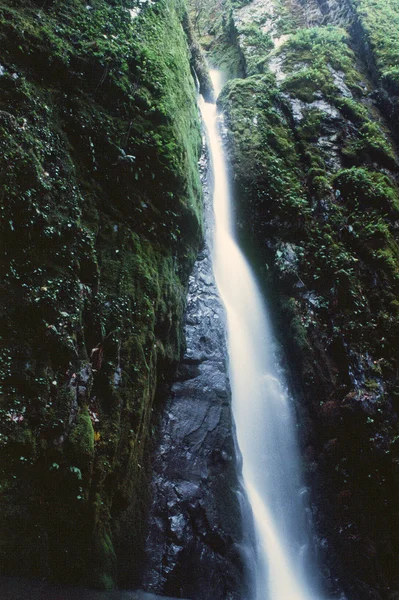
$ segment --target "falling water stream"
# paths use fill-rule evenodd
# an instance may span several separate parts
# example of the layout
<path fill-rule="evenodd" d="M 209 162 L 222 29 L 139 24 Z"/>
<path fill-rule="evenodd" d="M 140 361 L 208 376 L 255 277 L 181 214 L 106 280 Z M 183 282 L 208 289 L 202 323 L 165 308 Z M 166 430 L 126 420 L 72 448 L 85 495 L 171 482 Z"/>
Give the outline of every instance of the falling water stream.
<path fill-rule="evenodd" d="M 213 264 L 217 286 L 226 310 L 231 383 L 233 399 L 233 411 L 236 427 L 238 444 L 242 457 L 242 473 L 244 485 L 252 510 L 254 523 L 247 523 L 249 529 L 254 526 L 256 539 L 255 591 L 253 600 L 319 600 L 320 596 L 310 564 L 309 545 L 301 483 L 295 419 L 288 392 L 275 359 L 274 343 L 267 309 L 249 265 L 235 239 L 228 174 L 219 130 L 216 105 L 200 100 L 200 107 L 207 134 L 214 178 L 213 194 L 215 225 L 213 244 Z M 211 74 L 216 94 L 220 91 L 221 81 L 219 72 L 213 70 Z"/>

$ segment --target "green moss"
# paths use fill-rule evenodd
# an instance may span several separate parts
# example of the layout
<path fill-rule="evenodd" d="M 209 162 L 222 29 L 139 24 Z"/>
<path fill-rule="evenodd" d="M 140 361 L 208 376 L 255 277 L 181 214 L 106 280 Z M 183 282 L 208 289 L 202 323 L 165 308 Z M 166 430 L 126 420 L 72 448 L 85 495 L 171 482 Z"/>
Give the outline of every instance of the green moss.
<path fill-rule="evenodd" d="M 241 203 L 240 219 L 251 219 L 251 229 L 259 239 L 274 240 L 301 247 L 303 251 L 296 256 L 296 269 L 288 269 L 278 257 L 278 250 L 266 252 L 259 247 L 255 254 L 264 253 L 276 285 L 283 289 L 295 282 L 313 291 L 319 297 L 318 305 L 309 312 L 306 302 L 299 303 L 292 319 L 291 338 L 296 347 L 309 338 L 306 329 L 313 321 L 320 328 L 326 328 L 321 317 L 325 308 L 334 306 L 340 315 L 336 320 L 336 325 L 354 346 L 362 349 L 374 346 L 373 331 L 380 327 L 391 341 L 385 345 L 392 348 L 394 327 L 390 333 L 385 317 L 395 293 L 398 256 L 394 233 L 394 222 L 397 214 L 398 190 L 393 180 L 384 173 L 363 167 L 342 170 L 333 177 L 328 165 L 329 157 L 319 145 L 320 136 L 331 135 L 332 119 L 328 110 L 305 106 L 301 108 L 302 116 L 293 123 L 289 118 L 289 109 L 271 75 L 228 83 L 219 102 L 226 114 L 231 159 L 235 169 Z M 347 146 L 356 145 L 356 163 L 379 165 L 381 170 L 388 165 L 396 169 L 396 161 L 393 148 L 380 125 L 372 121 L 373 117 L 360 98 L 349 99 L 343 96 L 333 76 L 333 68 L 345 73 L 345 81 L 357 94 L 362 79 L 355 69 L 353 55 L 347 44 L 346 33 L 334 28 L 301 31 L 292 37 L 280 51 L 287 71 L 309 61 L 309 65 L 285 80 L 280 87 L 294 98 L 309 101 L 322 97 L 332 104 L 331 114 L 343 140 L 348 130 L 342 126 L 344 115 L 356 125 L 350 127 L 351 134 L 341 146 L 344 158 L 348 159 Z M 380 284 L 385 288 L 380 312 L 373 314 L 378 292 L 369 292 L 370 271 L 367 264 L 371 261 L 379 271 Z M 337 119 L 334 104 L 342 113 L 342 122 Z M 302 80 L 304 87 L 297 85 Z"/>
<path fill-rule="evenodd" d="M 300 137 L 306 140 L 311 141 L 316 141 L 320 135 L 321 131 L 321 126 L 326 113 L 316 108 L 311 108 L 309 109 L 305 109 L 304 113 L 304 117 L 298 130 Z"/>
<path fill-rule="evenodd" d="M 399 72 L 397 66 L 399 58 L 399 44 L 398 40 L 399 24 L 399 19 L 396 0 L 358 0 L 355 6 L 360 19 L 369 37 L 373 54 L 374 54 L 377 66 L 383 78 L 397 89 L 399 84 Z"/>
<path fill-rule="evenodd" d="M 353 168 L 341 170 L 335 177 L 333 181 L 335 188 L 343 194 L 345 201 L 349 203 L 350 208 L 361 207 L 373 208 L 379 210 L 382 214 L 387 213 L 394 215 L 398 214 L 399 208 L 399 198 L 397 188 L 389 177 L 382 173 L 374 172 L 364 168 Z"/>
<path fill-rule="evenodd" d="M 331 105 L 331 110 L 302 106 L 302 118 L 296 128 L 302 154 L 308 164 L 308 184 L 316 200 L 328 196 L 329 190 L 328 174 L 319 172 L 315 181 L 310 175 L 315 168 L 325 170 L 330 158 L 327 153 L 322 158 L 323 152 L 317 141 L 324 135 L 331 135 L 331 118 L 335 120 L 337 132 L 336 138 L 342 140 L 340 151 L 346 164 L 354 165 L 368 164 L 397 171 L 397 164 L 395 150 L 388 133 L 374 112 L 367 103 L 365 95 L 366 88 L 362 76 L 356 69 L 354 56 L 348 44 L 348 37 L 345 31 L 334 26 L 301 30 L 290 37 L 278 52 L 287 76 L 281 86 L 282 90 L 289 93 L 293 99 L 298 99 L 305 103 L 321 100 Z M 337 122 L 336 108 L 343 119 L 350 121 L 350 125 L 344 128 L 342 124 Z"/>
<path fill-rule="evenodd" d="M 279 96 L 272 76 L 255 76 L 242 80 L 236 80 L 229 83 L 225 88 L 219 101 L 227 116 L 231 142 L 231 158 L 246 194 L 251 189 L 251 201 L 266 211 L 277 210 L 279 214 L 293 217 L 302 211 L 306 212 L 307 203 L 304 197 L 301 183 L 297 170 L 298 156 L 295 151 L 295 141 L 284 113 L 284 104 Z M 271 184 L 264 188 L 266 180 Z"/>
<path fill-rule="evenodd" d="M 107 590 L 115 589 L 116 579 L 117 559 L 110 535 L 103 531 L 100 533 L 98 530 L 95 535 L 95 540 L 93 548 L 93 568 L 91 585 L 97 588 Z"/>
<path fill-rule="evenodd" d="M 277 16 L 275 24 L 277 34 L 281 36 L 289 34 L 299 29 L 301 22 L 301 15 L 300 11 L 296 11 L 294 7 L 291 3 L 286 0 L 275 0 L 274 4 L 275 8 L 275 13 Z"/>
<path fill-rule="evenodd" d="M 288 77 L 284 83 L 283 88 L 286 91 L 297 97 L 302 101 L 310 103 L 314 101 L 316 92 L 319 94 L 321 89 L 322 90 L 329 94 L 332 88 L 332 79 L 330 74 L 323 69 L 317 66 L 313 67 L 305 67 L 296 72 Z"/>
<path fill-rule="evenodd" d="M 364 105 L 357 101 L 352 98 L 341 97 L 336 100 L 335 104 L 345 118 L 349 119 L 350 121 L 356 125 L 361 125 L 365 123 L 368 119 L 368 113 L 367 109 Z"/>
<path fill-rule="evenodd" d="M 391 169 L 396 169 L 396 159 L 392 145 L 384 134 L 381 125 L 368 120 L 358 130 L 359 135 L 354 139 L 349 139 L 342 152 L 354 162 L 361 162 L 367 160 L 374 162 L 379 162 Z"/>
<path fill-rule="evenodd" d="M 145 508 L 140 500 L 146 496 L 148 456 L 155 393 L 159 384 L 166 385 L 182 349 L 182 319 L 186 284 L 201 236 L 201 195 L 197 165 L 201 144 L 197 107 L 186 39 L 181 24 L 186 7 L 178 1 L 166 0 L 142 7 L 136 16 L 125 2 L 98 0 L 89 6 L 77 0 L 56 1 L 43 4 L 7 2 L 0 7 L 1 66 L 6 70 L 0 78 L 1 93 L 0 108 L 2 191 L 2 238 L 4 242 L 2 303 L 6 308 L 1 325 L 2 419 L 0 426 L 1 480 L 7 493 L 0 498 L 0 566 L 2 571 L 83 583 L 91 581 L 90 553 L 98 533 L 96 585 L 110 586 L 116 579 L 112 546 L 120 548 L 125 513 L 129 512 L 141 524 Z M 118 573 L 131 586 L 138 573 L 139 564 L 132 556 Z M 144 533 L 140 527 L 129 529 L 129 546 L 141 547 Z"/>
<path fill-rule="evenodd" d="M 78 415 L 74 424 L 70 432 L 68 440 L 71 447 L 71 455 L 79 461 L 83 460 L 85 464 L 90 463 L 94 455 L 94 431 L 91 419 L 87 408 L 84 408 Z"/>
<path fill-rule="evenodd" d="M 244 24 L 237 29 L 238 42 L 245 57 L 245 71 L 248 76 L 264 71 L 263 63 L 272 48 L 274 47 L 273 42 L 269 34 L 264 33 L 261 28 L 257 23 Z"/>
<path fill-rule="evenodd" d="M 286 43 L 279 49 L 278 53 L 283 59 L 283 65 L 288 77 L 282 87 L 295 93 L 295 84 L 299 87 L 300 94 L 306 102 L 311 102 L 316 91 L 321 92 L 327 97 L 334 96 L 335 84 L 331 69 L 343 72 L 345 76 L 345 82 L 349 89 L 356 94 L 362 94 L 361 77 L 355 67 L 354 55 L 348 44 L 349 40 L 348 35 L 344 30 L 336 27 L 330 27 L 302 29 L 290 36 Z"/>

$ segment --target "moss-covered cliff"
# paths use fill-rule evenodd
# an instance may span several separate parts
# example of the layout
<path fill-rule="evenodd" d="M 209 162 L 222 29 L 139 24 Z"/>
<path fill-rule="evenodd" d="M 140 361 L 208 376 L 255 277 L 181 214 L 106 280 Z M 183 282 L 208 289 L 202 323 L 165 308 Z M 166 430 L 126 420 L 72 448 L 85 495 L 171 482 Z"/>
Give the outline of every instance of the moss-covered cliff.
<path fill-rule="evenodd" d="M 200 136 L 188 47 L 181 23 L 186 10 L 179 0 L 140 1 L 122 0 L 48 0 L 43 2 L 10 0 L 0 4 L 0 121 L 2 281 L 0 447 L 0 571 L 11 574 L 34 575 L 104 587 L 134 583 L 140 563 L 144 515 L 147 503 L 147 462 L 153 406 L 182 350 L 181 323 L 187 278 L 195 256 L 201 230 L 199 178 L 197 172 Z"/>
<path fill-rule="evenodd" d="M 337 575 L 351 599 L 391 598 L 398 587 L 398 466 L 399 462 L 398 431 L 399 252 L 398 237 L 399 199 L 395 109 L 398 23 L 398 2 L 303 1 L 255 0 L 232 4 L 225 2 L 221 19 L 211 30 L 204 19 L 200 31 L 211 60 L 218 64 L 227 43 L 231 48 L 226 72 L 232 77 L 218 101 L 225 115 L 226 141 L 234 174 L 241 235 L 276 310 L 277 330 L 287 354 L 293 382 L 297 389 L 302 442 L 308 479 L 312 483 L 317 530 L 329 541 L 321 544 L 322 562 L 329 570 L 330 586 Z"/>
<path fill-rule="evenodd" d="M 241 236 L 275 307 L 278 328 L 297 393 L 305 468 L 313 490 L 315 525 L 321 537 L 321 560 L 332 590 L 337 577 L 352 600 L 393 600 L 398 595 L 399 487 L 398 369 L 399 313 L 398 288 L 399 275 L 398 48 L 398 0 L 314 0 L 192 1 L 193 28 L 181 0 L 28 0 L 10 0 L 0 3 L 0 120 L 2 284 L 0 336 L 0 571 L 110 588 L 116 584 L 134 585 L 141 568 L 145 513 L 148 505 L 148 452 L 153 432 L 153 412 L 163 395 L 182 349 L 181 325 L 186 285 L 201 235 L 200 194 L 197 167 L 200 139 L 190 62 L 199 69 L 203 94 L 212 95 L 194 33 L 198 35 L 209 56 L 231 79 L 219 100 L 227 128 L 226 140 L 235 178 Z"/>

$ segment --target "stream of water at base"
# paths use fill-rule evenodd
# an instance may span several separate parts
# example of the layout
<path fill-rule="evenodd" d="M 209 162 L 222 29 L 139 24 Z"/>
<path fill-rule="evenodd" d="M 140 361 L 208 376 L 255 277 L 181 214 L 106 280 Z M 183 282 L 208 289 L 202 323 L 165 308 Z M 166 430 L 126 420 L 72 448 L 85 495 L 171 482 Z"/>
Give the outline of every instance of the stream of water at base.
<path fill-rule="evenodd" d="M 301 483 L 295 416 L 287 389 L 275 360 L 274 342 L 266 306 L 250 267 L 235 239 L 231 194 L 216 105 L 200 100 L 200 107 L 207 134 L 214 181 L 213 197 L 215 224 L 213 244 L 213 265 L 217 286 L 226 310 L 231 384 L 237 440 L 242 459 L 242 474 L 244 487 L 254 516 L 243 516 L 244 521 L 250 519 L 254 522 L 243 523 L 244 527 L 255 530 L 255 556 L 253 600 L 321 600 L 316 577 L 311 566 L 303 487 Z M 221 79 L 219 71 L 210 71 L 216 94 L 221 91 Z"/>

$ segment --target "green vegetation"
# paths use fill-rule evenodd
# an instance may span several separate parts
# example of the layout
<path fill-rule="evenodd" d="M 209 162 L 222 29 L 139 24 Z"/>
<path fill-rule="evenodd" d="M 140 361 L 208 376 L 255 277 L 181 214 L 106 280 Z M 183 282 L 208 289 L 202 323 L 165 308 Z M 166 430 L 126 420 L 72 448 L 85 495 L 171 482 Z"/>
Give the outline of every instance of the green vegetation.
<path fill-rule="evenodd" d="M 93 426 L 91 418 L 87 408 L 86 408 L 77 415 L 75 423 L 68 436 L 68 444 L 67 453 L 70 454 L 71 460 L 72 463 L 77 465 L 78 472 L 82 471 L 85 472 L 90 471 L 92 467 L 92 461 L 94 456 L 95 446 L 95 438 Z"/>
<path fill-rule="evenodd" d="M 357 0 L 355 4 L 358 15 L 370 42 L 373 55 L 380 74 L 387 84 L 392 86 L 393 90 L 397 93 L 399 84 L 399 21 L 398 4 L 397 0 Z"/>
<path fill-rule="evenodd" d="M 277 34 L 280 36 L 290 34 L 296 31 L 300 28 L 302 19 L 300 17 L 300 12 L 296 10 L 293 4 L 284 0 L 275 0 L 274 4 L 275 10 L 275 25 Z"/>
<path fill-rule="evenodd" d="M 238 219 L 242 240 L 275 307 L 278 333 L 288 355 L 295 385 L 299 385 L 304 395 L 300 405 L 301 431 L 310 459 L 305 462 L 321 506 L 331 501 L 335 513 L 327 513 L 327 537 L 335 544 L 345 569 L 367 585 L 379 587 L 375 579 L 352 562 L 357 546 L 373 540 L 373 549 L 381 558 L 378 574 L 397 587 L 397 554 L 394 549 L 398 528 L 395 520 L 398 483 L 391 466 L 398 461 L 397 413 L 399 408 L 397 387 L 399 323 L 399 254 L 398 233 L 399 199 L 397 150 L 393 142 L 395 122 L 386 122 L 371 101 L 372 83 L 359 68 L 347 30 L 329 25 L 284 32 L 292 33 L 281 46 L 256 65 L 266 72 L 228 83 L 219 100 L 227 128 L 227 147 L 234 172 Z M 357 1 L 356 8 L 370 4 L 369 27 L 372 32 L 374 6 L 378 31 L 380 12 L 393 10 L 393 3 Z M 385 53 L 393 68 L 396 41 L 390 46 L 389 36 L 394 36 L 396 16 L 383 33 Z M 306 23 L 299 11 L 290 13 L 297 23 Z M 246 41 L 238 37 L 241 51 L 246 52 Z M 265 56 L 261 44 L 253 53 Z M 277 78 L 267 71 L 268 63 L 276 72 Z M 341 498 L 345 498 L 345 510 L 340 509 Z M 382 71 L 381 57 L 376 61 Z"/>
<path fill-rule="evenodd" d="M 181 25 L 186 17 L 183 1 L 79 0 L 7 0 L 0 5 L 0 140 L 2 237 L 2 321 L 0 325 L 0 569 L 4 572 L 112 588 L 117 582 L 134 587 L 140 566 L 148 488 L 148 459 L 154 411 L 182 350 L 181 327 L 186 284 L 201 236 L 200 186 L 197 165 L 201 141 L 187 42 Z M 321 456 L 329 441 L 344 440 L 331 463 L 332 476 L 358 499 L 345 523 L 363 513 L 382 539 L 388 526 L 379 517 L 390 503 L 386 489 L 395 487 L 385 460 L 398 451 L 395 412 L 398 408 L 396 344 L 399 334 L 398 160 L 389 131 L 370 100 L 370 83 L 358 69 L 347 31 L 333 26 L 297 29 L 304 22 L 299 3 L 294 12 L 284 0 L 276 0 L 274 14 L 261 14 L 251 23 L 234 26 L 234 11 L 248 2 L 198 0 L 191 5 L 193 25 L 213 64 L 221 65 L 229 78 L 244 72 L 250 77 L 230 81 L 219 100 L 228 126 L 228 145 L 239 201 L 239 219 L 252 232 L 245 240 L 278 308 L 280 331 L 295 365 L 318 429 L 315 443 Z M 398 90 L 397 0 L 357 0 L 353 3 L 370 42 L 371 54 L 387 90 Z M 291 34 L 275 52 L 263 25 L 271 18 L 274 35 Z M 380 498 L 375 515 L 361 495 Z M 277 62 L 279 81 L 267 70 L 270 57 Z M 393 441 L 388 450 L 381 445 L 381 437 Z"/>
<path fill-rule="evenodd" d="M 186 9 L 178 0 L 143 3 L 97 0 L 85 4 L 77 0 L 20 3 L 10 0 L 0 6 L 0 146 L 2 213 L 2 284 L 0 440 L 0 571 L 110 587 L 116 584 L 116 556 L 124 543 L 129 545 L 128 560 L 117 574 L 131 586 L 140 568 L 139 559 L 142 541 L 153 403 L 156 393 L 166 385 L 182 349 L 181 328 L 186 283 L 201 235 L 200 185 L 197 165 L 201 140 L 187 44 L 181 25 Z"/>
<path fill-rule="evenodd" d="M 264 62 L 271 49 L 274 47 L 273 42 L 270 35 L 262 32 L 261 28 L 258 24 L 253 23 L 241 26 L 236 29 L 240 47 L 245 57 L 245 71 L 248 76 L 264 71 Z"/>
<path fill-rule="evenodd" d="M 283 89 L 289 91 L 306 102 L 310 102 L 315 99 L 314 93 L 322 93 L 325 97 L 330 98 L 336 96 L 336 85 L 334 81 L 334 71 L 345 73 L 345 84 L 351 92 L 360 97 L 364 91 L 361 85 L 362 79 L 354 65 L 354 55 L 348 44 L 349 38 L 345 30 L 331 26 L 323 28 L 315 28 L 303 29 L 290 36 L 286 43 L 278 50 L 278 55 L 283 57 L 283 67 L 288 76 L 283 85 Z"/>
<path fill-rule="evenodd" d="M 218 0 L 216 3 L 211 0 L 188 0 L 189 12 L 195 33 L 199 42 L 204 50 L 210 65 L 216 66 L 222 70 L 227 78 L 232 78 L 241 75 L 243 69 L 242 66 L 243 56 L 236 43 L 237 34 L 232 19 L 232 4 L 231 0 Z"/>
<path fill-rule="evenodd" d="M 323 152 L 316 142 L 326 129 L 332 116 L 335 121 L 336 134 L 341 137 L 340 151 L 342 158 L 348 165 L 376 164 L 397 171 L 395 151 L 388 133 L 380 121 L 376 121 L 376 114 L 367 103 L 367 87 L 364 83 L 362 76 L 356 68 L 354 55 L 348 44 L 348 36 L 343 30 L 333 27 L 302 30 L 291 36 L 277 53 L 283 61 L 282 66 L 287 76 L 281 84 L 282 91 L 288 92 L 293 99 L 300 99 L 303 103 L 301 124 L 297 126 L 302 152 L 309 166 L 308 177 L 309 185 L 315 196 L 322 197 L 327 193 L 329 184 L 326 174 L 326 162 L 330 158 L 327 154 L 322 158 Z M 326 111 L 311 104 L 320 100 L 332 107 Z M 349 122 L 349 129 L 344 123 Z"/>
<path fill-rule="evenodd" d="M 291 97 L 303 101 L 301 117 L 294 124 L 290 117 L 290 105 L 282 95 L 271 74 L 229 82 L 221 96 L 220 104 L 226 114 L 231 157 L 241 198 L 240 210 L 247 219 L 256 214 L 253 225 L 262 239 L 275 239 L 274 251 L 265 255 L 282 280 L 299 282 L 321 299 L 321 318 L 326 307 L 334 305 L 336 327 L 361 353 L 373 351 L 381 354 L 381 347 L 374 348 L 376 341 L 372 331 L 381 330 L 386 341 L 384 354 L 388 361 L 399 323 L 397 310 L 392 311 L 398 282 L 398 250 L 394 224 L 398 214 L 398 189 L 392 178 L 375 169 L 397 168 L 394 150 L 382 126 L 372 120 L 373 116 L 362 102 L 362 78 L 353 65 L 353 55 L 347 44 L 346 34 L 335 28 L 300 30 L 280 50 L 286 72 L 295 71 L 280 85 L 283 91 L 289 91 Z M 331 135 L 336 142 L 341 162 L 349 164 L 351 169 L 329 166 L 331 152 L 329 144 L 325 153 L 318 140 L 324 135 Z M 378 269 L 379 284 L 370 286 L 371 263 Z M 320 108 L 308 103 L 321 98 L 331 109 Z M 341 81 L 353 91 L 352 99 L 343 95 Z M 383 288 L 379 311 L 375 311 L 375 304 Z M 291 263 L 285 259 L 287 246 L 291 249 Z M 316 312 L 313 324 L 322 327 Z M 342 75 L 339 81 L 333 76 L 338 70 Z M 345 118 L 351 121 L 350 128 L 346 124 Z"/>
<path fill-rule="evenodd" d="M 231 156 L 236 175 L 251 207 L 270 213 L 275 212 L 295 223 L 296 218 L 307 212 L 307 205 L 298 171 L 298 156 L 295 150 L 295 142 L 284 112 L 285 105 L 275 85 L 273 75 L 255 76 L 242 80 L 233 80 L 225 87 L 219 100 L 220 106 L 226 114 L 230 140 L 234 149 Z"/>

